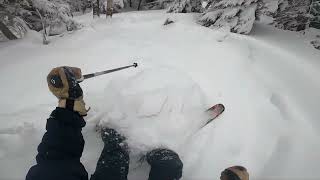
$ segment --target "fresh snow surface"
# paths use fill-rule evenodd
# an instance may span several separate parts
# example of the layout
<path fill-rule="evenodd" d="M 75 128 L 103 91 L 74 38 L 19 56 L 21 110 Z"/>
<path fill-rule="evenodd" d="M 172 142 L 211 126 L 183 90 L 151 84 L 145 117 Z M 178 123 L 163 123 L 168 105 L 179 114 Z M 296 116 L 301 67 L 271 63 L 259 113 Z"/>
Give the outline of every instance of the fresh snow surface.
<path fill-rule="evenodd" d="M 138 62 L 139 67 L 87 80 L 81 84 L 85 93 L 85 99 L 91 110 L 86 118 L 87 126 L 82 130 L 86 142 L 82 160 L 89 174 L 93 173 L 103 145 L 96 130 L 96 124 L 113 127 L 128 137 L 128 142 L 131 148 L 130 180 L 138 180 L 147 179 L 149 168 L 146 163 L 138 163 L 138 159 L 148 150 L 158 147 L 168 147 L 177 151 L 184 162 L 183 180 L 200 180 L 218 179 L 223 168 L 234 165 L 244 165 L 249 171 L 251 179 L 263 179 L 272 178 L 295 179 L 320 178 L 319 165 L 320 159 L 319 122 L 320 112 L 320 51 L 314 49 L 310 43 L 310 37 L 320 33 L 316 30 L 305 35 L 279 30 L 256 23 L 250 36 L 241 35 L 209 29 L 195 24 L 198 14 L 167 14 L 163 11 L 116 13 L 111 20 L 103 18 L 91 20 L 91 14 L 76 17 L 86 27 L 76 32 L 51 38 L 51 43 L 46 46 L 42 45 L 41 35 L 30 31 L 25 39 L 0 44 L 0 77 L 1 85 L 0 108 L 0 180 L 22 180 L 30 167 L 35 163 L 36 150 L 45 130 L 46 119 L 57 104 L 55 97 L 49 93 L 46 82 L 46 74 L 54 67 L 64 65 L 81 67 L 84 74 Z M 227 109 L 217 120 L 200 131 L 196 131 L 208 118 L 202 111 L 217 103 L 223 103 Z M 161 26 L 168 17 L 176 22 L 167 26 Z"/>

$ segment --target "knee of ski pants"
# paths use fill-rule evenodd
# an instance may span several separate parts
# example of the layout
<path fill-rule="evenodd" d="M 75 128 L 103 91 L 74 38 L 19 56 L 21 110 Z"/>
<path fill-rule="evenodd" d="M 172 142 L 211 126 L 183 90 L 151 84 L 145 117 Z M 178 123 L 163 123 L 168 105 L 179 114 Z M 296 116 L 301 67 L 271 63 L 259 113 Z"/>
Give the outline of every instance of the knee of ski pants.
<path fill-rule="evenodd" d="M 97 164 L 96 170 L 89 180 L 127 180 L 128 170 L 129 172 L 129 155 L 127 151 L 119 149 L 111 152 L 105 152 L 107 151 L 103 150 Z"/>
<path fill-rule="evenodd" d="M 183 164 L 178 154 L 175 152 L 171 150 L 167 149 L 155 149 L 148 153 L 147 154 L 147 162 L 150 164 L 151 168 L 149 175 L 149 180 L 176 180 L 181 178 L 182 174 Z"/>
<path fill-rule="evenodd" d="M 96 169 L 93 175 L 91 176 L 90 180 L 106 180 L 110 179 L 111 180 L 127 180 L 127 177 L 129 169 L 129 154 L 128 150 L 126 146 L 115 143 L 110 143 L 112 144 L 105 144 L 100 156 L 100 157 L 97 163 Z M 123 144 L 123 142 L 120 143 Z"/>

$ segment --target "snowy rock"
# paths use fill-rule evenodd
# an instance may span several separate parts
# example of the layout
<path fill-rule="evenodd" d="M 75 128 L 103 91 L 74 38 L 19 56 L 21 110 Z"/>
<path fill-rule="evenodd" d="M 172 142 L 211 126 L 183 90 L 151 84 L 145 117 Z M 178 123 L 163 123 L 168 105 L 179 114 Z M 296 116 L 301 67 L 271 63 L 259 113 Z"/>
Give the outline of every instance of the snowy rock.
<path fill-rule="evenodd" d="M 255 14 L 257 7 L 256 0 L 247 0 L 249 1 L 242 0 L 238 1 L 234 0 L 229 1 L 225 0 L 220 0 L 212 3 L 202 17 L 200 18 L 199 23 L 204 26 L 208 27 L 217 28 L 222 28 L 230 30 L 231 32 L 243 34 L 249 34 L 253 26 L 255 19 Z"/>
<path fill-rule="evenodd" d="M 163 25 L 166 25 L 174 23 L 174 21 L 168 18 L 167 18 Z"/>
<path fill-rule="evenodd" d="M 311 41 L 311 43 L 316 49 L 320 50 L 320 40 L 313 40 L 315 41 Z"/>
<path fill-rule="evenodd" d="M 201 0 L 175 0 L 171 6 L 169 7 L 167 12 L 172 13 L 182 13 L 199 12 L 203 12 L 203 9 Z"/>

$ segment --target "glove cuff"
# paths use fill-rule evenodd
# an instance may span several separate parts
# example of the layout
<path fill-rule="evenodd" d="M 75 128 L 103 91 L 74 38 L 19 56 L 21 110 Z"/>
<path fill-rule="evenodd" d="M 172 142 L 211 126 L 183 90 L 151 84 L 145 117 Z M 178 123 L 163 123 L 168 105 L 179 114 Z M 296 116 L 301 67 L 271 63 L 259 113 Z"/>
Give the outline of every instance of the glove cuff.
<path fill-rule="evenodd" d="M 72 111 L 78 112 L 81 116 L 86 116 L 88 111 L 90 110 L 90 108 L 88 109 L 85 108 L 85 103 L 82 98 L 81 98 L 77 100 L 67 99 L 59 99 L 59 102 L 58 107 L 68 109 Z"/>

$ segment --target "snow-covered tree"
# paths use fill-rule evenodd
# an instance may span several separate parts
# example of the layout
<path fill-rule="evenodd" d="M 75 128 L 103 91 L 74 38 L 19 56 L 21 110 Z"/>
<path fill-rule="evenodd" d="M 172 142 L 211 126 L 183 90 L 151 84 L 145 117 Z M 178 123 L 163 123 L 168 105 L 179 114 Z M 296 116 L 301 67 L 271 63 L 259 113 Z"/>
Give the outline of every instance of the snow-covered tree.
<path fill-rule="evenodd" d="M 298 31 L 304 30 L 309 26 L 311 15 L 310 17 L 310 12 L 311 4 L 312 0 L 280 0 L 279 3 L 279 7 L 277 12 L 274 18 L 275 18 L 275 23 L 276 27 L 287 30 Z"/>
<path fill-rule="evenodd" d="M 255 14 L 257 7 L 257 0 L 213 0 L 209 2 L 206 11 L 200 19 L 199 22 L 203 26 L 215 28 L 222 28 L 227 29 L 235 33 L 246 34 L 250 33 L 254 22 L 256 18 Z"/>
<path fill-rule="evenodd" d="M 258 0 L 258 8 L 256 14 L 259 20 L 269 23 L 273 23 L 279 28 L 283 29 L 296 31 L 303 30 L 309 27 L 314 27 L 320 29 L 320 0 L 262 0 Z"/>
<path fill-rule="evenodd" d="M 203 12 L 202 1 L 200 0 L 175 0 L 169 7 L 167 11 L 167 12 L 172 13 L 170 12 L 177 13 L 183 13 L 198 12 Z"/>
<path fill-rule="evenodd" d="M 120 11 L 120 9 L 121 9 L 125 7 L 125 3 L 124 0 L 113 0 L 113 9 L 114 7 L 113 12 L 116 13 Z"/>
<path fill-rule="evenodd" d="M 4 36 L 5 37 L 7 38 L 5 39 L 13 40 L 18 38 L 11 32 L 11 31 L 8 27 L 7 25 L 0 21 L 0 26 L 1 40 L 5 40 Z"/>
<path fill-rule="evenodd" d="M 22 15 L 24 12 L 22 8 L 21 7 L 25 1 L 13 1 L 13 2 L 5 0 L 2 0 L 1 4 L 0 5 L 0 30 L 4 36 L 6 36 L 7 39 L 11 40 L 19 38 L 23 38 L 27 31 L 27 26 L 23 20 L 19 17 L 16 15 Z"/>
<path fill-rule="evenodd" d="M 66 0 L 66 1 L 70 6 L 71 13 L 72 12 L 80 12 L 84 13 L 87 8 L 91 7 L 91 2 L 87 0 Z"/>
<path fill-rule="evenodd" d="M 97 17 L 96 16 L 100 17 L 100 13 L 102 9 L 99 8 L 101 8 L 103 4 L 99 2 L 102 2 L 99 0 L 93 0 L 92 3 L 93 12 L 92 10 L 93 14 L 93 17 Z"/>
<path fill-rule="evenodd" d="M 258 0 L 258 7 L 256 13 L 257 20 L 261 21 L 268 24 L 273 23 L 274 19 L 273 18 L 278 9 L 279 5 L 279 0 Z"/>
<path fill-rule="evenodd" d="M 310 27 L 314 27 L 315 28 L 320 29 L 320 0 L 313 0 L 311 7 L 311 11 L 312 19 L 311 17 Z"/>
<path fill-rule="evenodd" d="M 80 28 L 80 24 L 76 23 L 72 18 L 72 15 L 70 10 L 70 6 L 66 0 L 0 0 L 0 13 L 1 29 L 3 35 L 11 37 L 7 39 L 15 39 L 9 35 L 9 31 L 18 38 L 23 37 L 26 32 L 28 27 L 33 30 L 39 31 L 43 30 L 47 32 L 46 35 L 54 35 L 63 33 L 65 31 L 69 31 L 74 30 Z"/>
<path fill-rule="evenodd" d="M 143 8 L 146 9 L 150 9 L 148 10 L 155 9 L 168 9 L 166 8 L 170 7 L 173 2 L 173 0 L 146 0 L 145 3 L 144 5 L 143 3 Z"/>
<path fill-rule="evenodd" d="M 42 18 L 41 22 L 44 23 L 44 27 L 49 29 L 48 30 L 49 35 L 55 35 L 60 34 L 66 31 L 71 31 L 80 28 L 80 25 L 72 19 L 72 16 L 69 5 L 65 2 L 61 0 L 47 1 L 49 0 L 32 0 L 34 8 L 41 13 Z"/>

